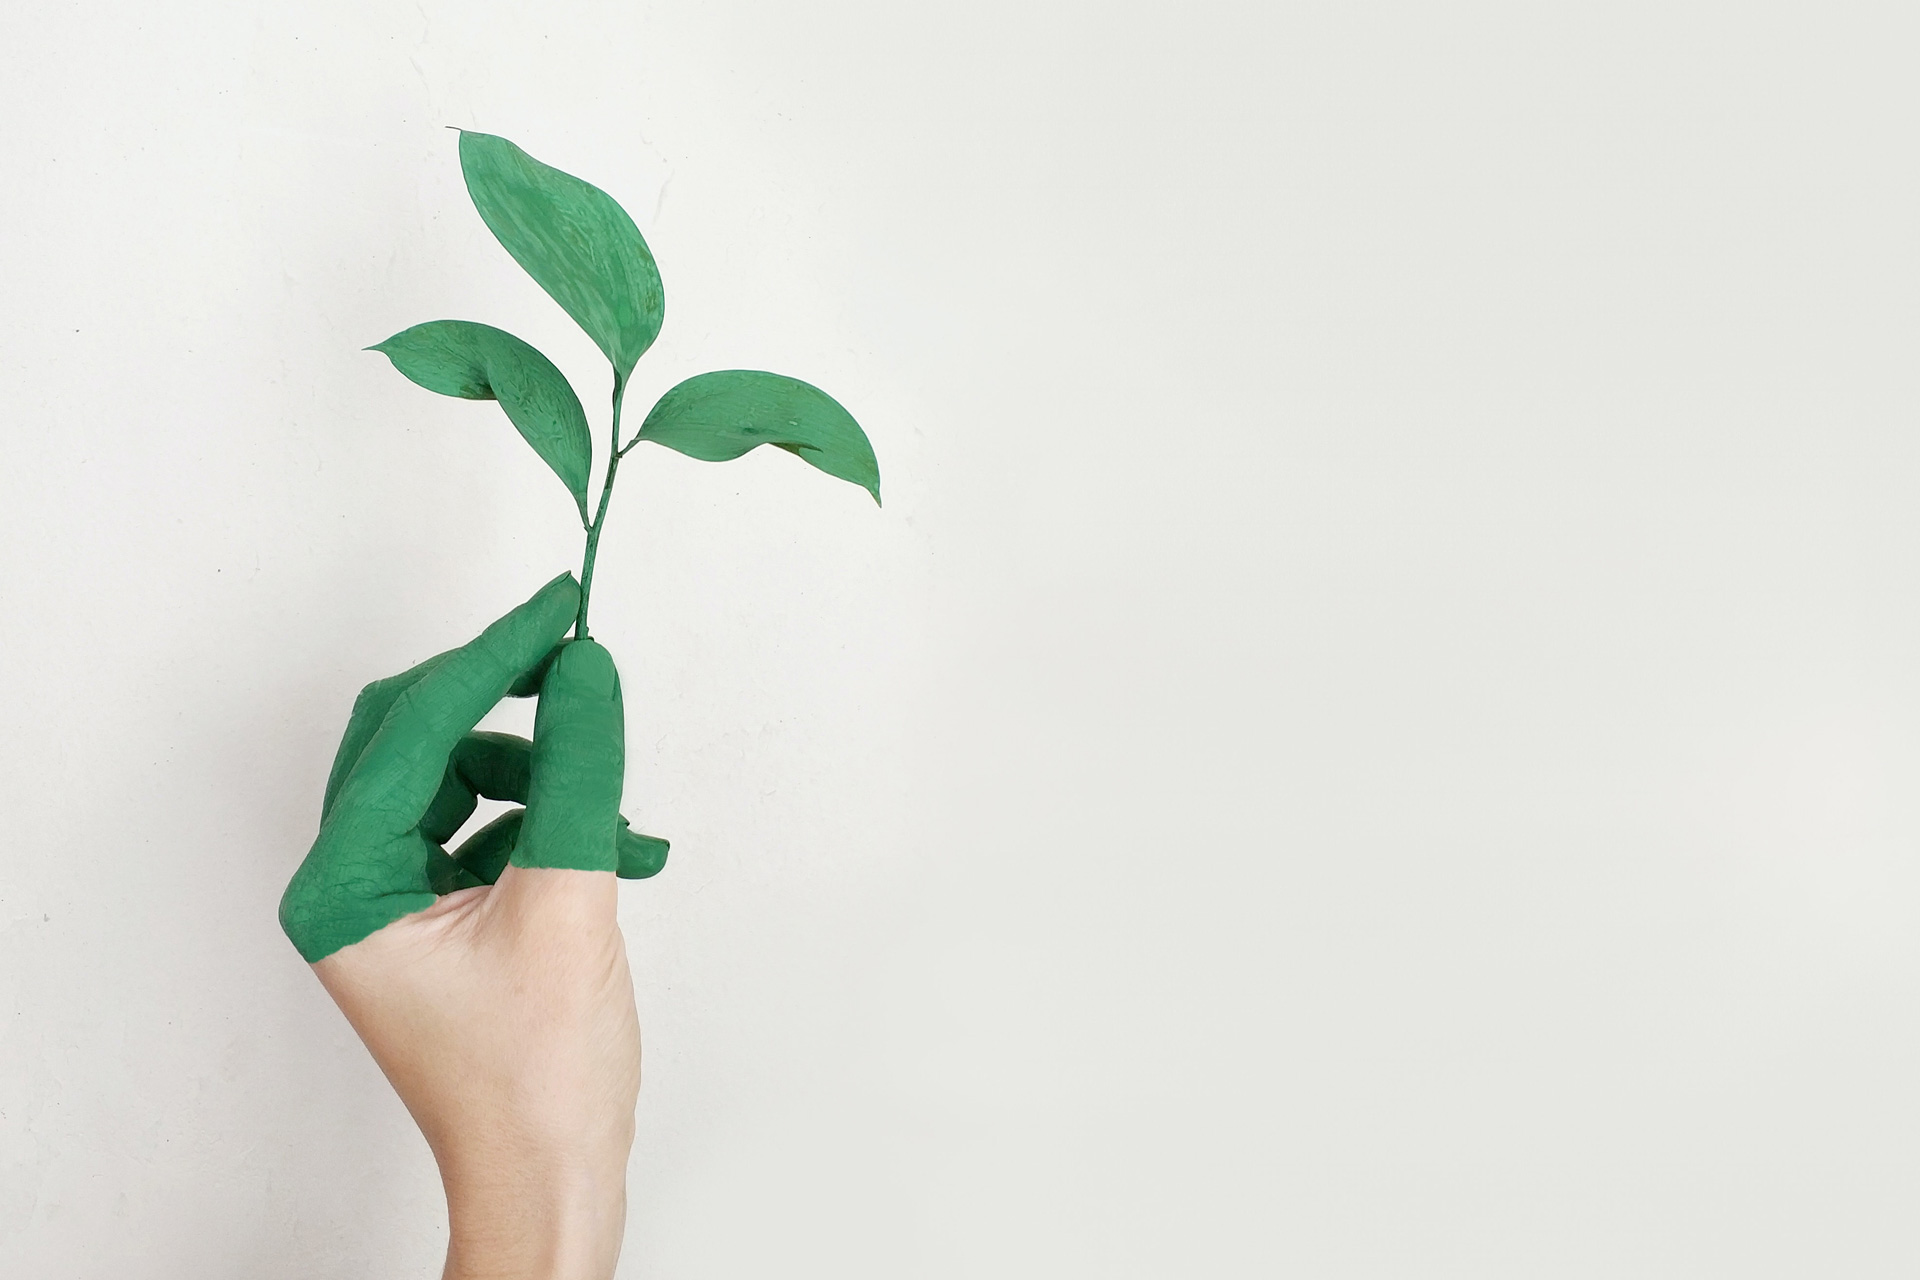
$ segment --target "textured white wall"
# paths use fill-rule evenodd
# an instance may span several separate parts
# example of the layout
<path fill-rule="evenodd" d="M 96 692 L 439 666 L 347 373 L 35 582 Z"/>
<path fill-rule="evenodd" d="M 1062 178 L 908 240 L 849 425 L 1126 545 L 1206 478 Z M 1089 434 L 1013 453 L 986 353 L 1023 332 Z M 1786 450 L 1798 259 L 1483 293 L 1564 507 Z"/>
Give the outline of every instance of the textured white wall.
<path fill-rule="evenodd" d="M 596 628 L 623 663 L 630 727 L 629 812 L 676 843 L 667 873 L 623 896 L 648 1051 L 625 1277 L 1909 1277 L 1919 1272 L 1920 412 L 1916 26 L 1908 5 L 481 3 L 11 4 L 1 17 L 0 634 L 11 727 L 0 745 L 0 1273 L 8 1277 L 380 1277 L 437 1274 L 442 1208 L 424 1143 L 274 923 L 276 895 L 309 841 L 333 744 L 357 687 L 464 638 L 579 554 L 567 501 L 492 408 L 431 397 L 359 347 L 430 317 L 480 318 L 528 336 L 601 401 L 599 356 L 492 241 L 465 199 L 448 124 L 501 133 L 624 200 L 662 263 L 668 321 L 633 398 L 707 367 L 769 366 L 828 387 L 868 426 L 885 471 L 886 509 L 778 453 L 718 468 L 650 450 L 626 473 L 603 550 Z"/>

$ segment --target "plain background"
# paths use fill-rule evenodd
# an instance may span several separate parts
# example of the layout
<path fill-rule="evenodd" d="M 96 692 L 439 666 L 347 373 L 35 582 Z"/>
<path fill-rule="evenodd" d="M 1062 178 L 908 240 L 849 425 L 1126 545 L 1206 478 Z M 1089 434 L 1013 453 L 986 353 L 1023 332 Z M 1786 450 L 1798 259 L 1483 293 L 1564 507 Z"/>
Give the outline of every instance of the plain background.
<path fill-rule="evenodd" d="M 1920 1271 L 1920 436 L 1920 86 L 1910 5 L 531 3 L 12 4 L 5 7 L 0 645 L 9 713 L 0 752 L 0 1271 L 10 1277 L 437 1276 L 445 1222 L 427 1149 L 275 923 L 276 897 L 312 836 L 325 769 L 357 688 L 467 637 L 579 556 L 570 503 L 493 407 L 430 396 L 360 347 L 439 316 L 499 323 L 553 354 L 601 421 L 605 365 L 488 235 L 462 191 L 451 124 L 501 133 L 624 201 L 662 264 L 668 320 L 629 403 L 705 368 L 768 367 L 816 381 L 854 409 L 879 449 L 886 508 L 772 450 L 720 467 L 650 449 L 628 461 L 602 551 L 595 628 L 622 661 L 630 728 L 628 814 L 675 842 L 665 874 L 622 891 L 648 1053 L 623 1277 L 1242 1278 L 1910 1277 Z"/>

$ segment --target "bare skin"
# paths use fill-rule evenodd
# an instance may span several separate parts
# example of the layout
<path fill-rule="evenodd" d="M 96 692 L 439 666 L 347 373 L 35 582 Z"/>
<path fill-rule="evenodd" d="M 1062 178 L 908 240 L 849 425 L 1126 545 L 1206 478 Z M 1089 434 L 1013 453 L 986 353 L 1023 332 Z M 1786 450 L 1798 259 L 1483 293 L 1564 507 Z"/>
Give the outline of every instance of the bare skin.
<path fill-rule="evenodd" d="M 507 866 L 494 885 L 458 890 L 315 963 L 315 972 L 381 1067 L 427 1138 L 445 1185 L 451 1227 L 445 1280 L 600 1280 L 613 1274 L 624 1231 L 626 1170 L 640 1078 L 639 1032 L 625 946 L 616 918 L 616 877 L 610 872 Z"/>
<path fill-rule="evenodd" d="M 281 922 L 417 1121 L 440 1166 L 450 1215 L 447 1280 L 606 1280 L 619 1258 L 625 1215 L 625 1176 L 640 1078 L 640 1045 L 632 982 L 617 916 L 617 872 L 640 877 L 659 869 L 666 845 L 633 834 L 618 814 L 624 770 L 624 726 L 618 676 L 609 653 L 590 640 L 560 643 L 579 606 L 578 585 L 562 574 L 466 644 L 361 691 L 323 796 L 321 831 L 282 897 Z M 503 696 L 526 696 L 539 691 L 534 741 L 473 730 Z M 445 848 L 483 795 L 526 805 L 495 820 L 451 853 Z"/>

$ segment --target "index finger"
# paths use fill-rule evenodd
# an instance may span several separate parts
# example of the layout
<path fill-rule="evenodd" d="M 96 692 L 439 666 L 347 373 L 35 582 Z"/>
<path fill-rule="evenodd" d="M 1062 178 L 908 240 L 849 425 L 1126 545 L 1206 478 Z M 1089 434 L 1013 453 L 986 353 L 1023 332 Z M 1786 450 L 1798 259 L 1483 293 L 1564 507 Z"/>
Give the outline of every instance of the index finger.
<path fill-rule="evenodd" d="M 395 676 L 375 681 L 363 688 L 352 708 L 347 726 L 329 774 L 322 801 L 321 814 L 323 823 L 341 790 L 394 703 L 404 691 L 434 669 L 450 655 L 450 651 L 434 656 Z M 521 674 L 507 691 L 507 696 L 524 698 L 537 694 L 547 665 L 558 651 L 557 645 L 538 664 Z"/>
<path fill-rule="evenodd" d="M 399 694 L 364 749 L 338 794 L 337 809 L 376 821 L 379 826 L 395 834 L 415 826 L 441 785 L 448 758 L 456 745 L 523 675 L 542 663 L 573 621 L 578 606 L 579 589 L 570 573 L 555 578 L 524 603 L 490 625 L 472 642 L 443 656 L 434 666 Z"/>

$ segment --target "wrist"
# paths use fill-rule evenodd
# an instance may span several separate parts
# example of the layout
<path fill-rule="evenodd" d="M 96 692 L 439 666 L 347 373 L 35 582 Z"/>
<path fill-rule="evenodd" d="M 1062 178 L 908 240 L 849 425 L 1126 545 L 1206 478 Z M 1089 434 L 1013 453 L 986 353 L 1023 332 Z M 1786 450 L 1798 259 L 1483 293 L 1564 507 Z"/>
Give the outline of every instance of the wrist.
<path fill-rule="evenodd" d="M 443 1280 L 610 1280 L 622 1243 L 625 1214 L 624 1177 L 610 1180 L 579 1171 L 542 1175 L 521 1166 L 504 1171 L 494 1170 L 477 1177 L 444 1174 L 449 1218 L 449 1247 Z"/>

